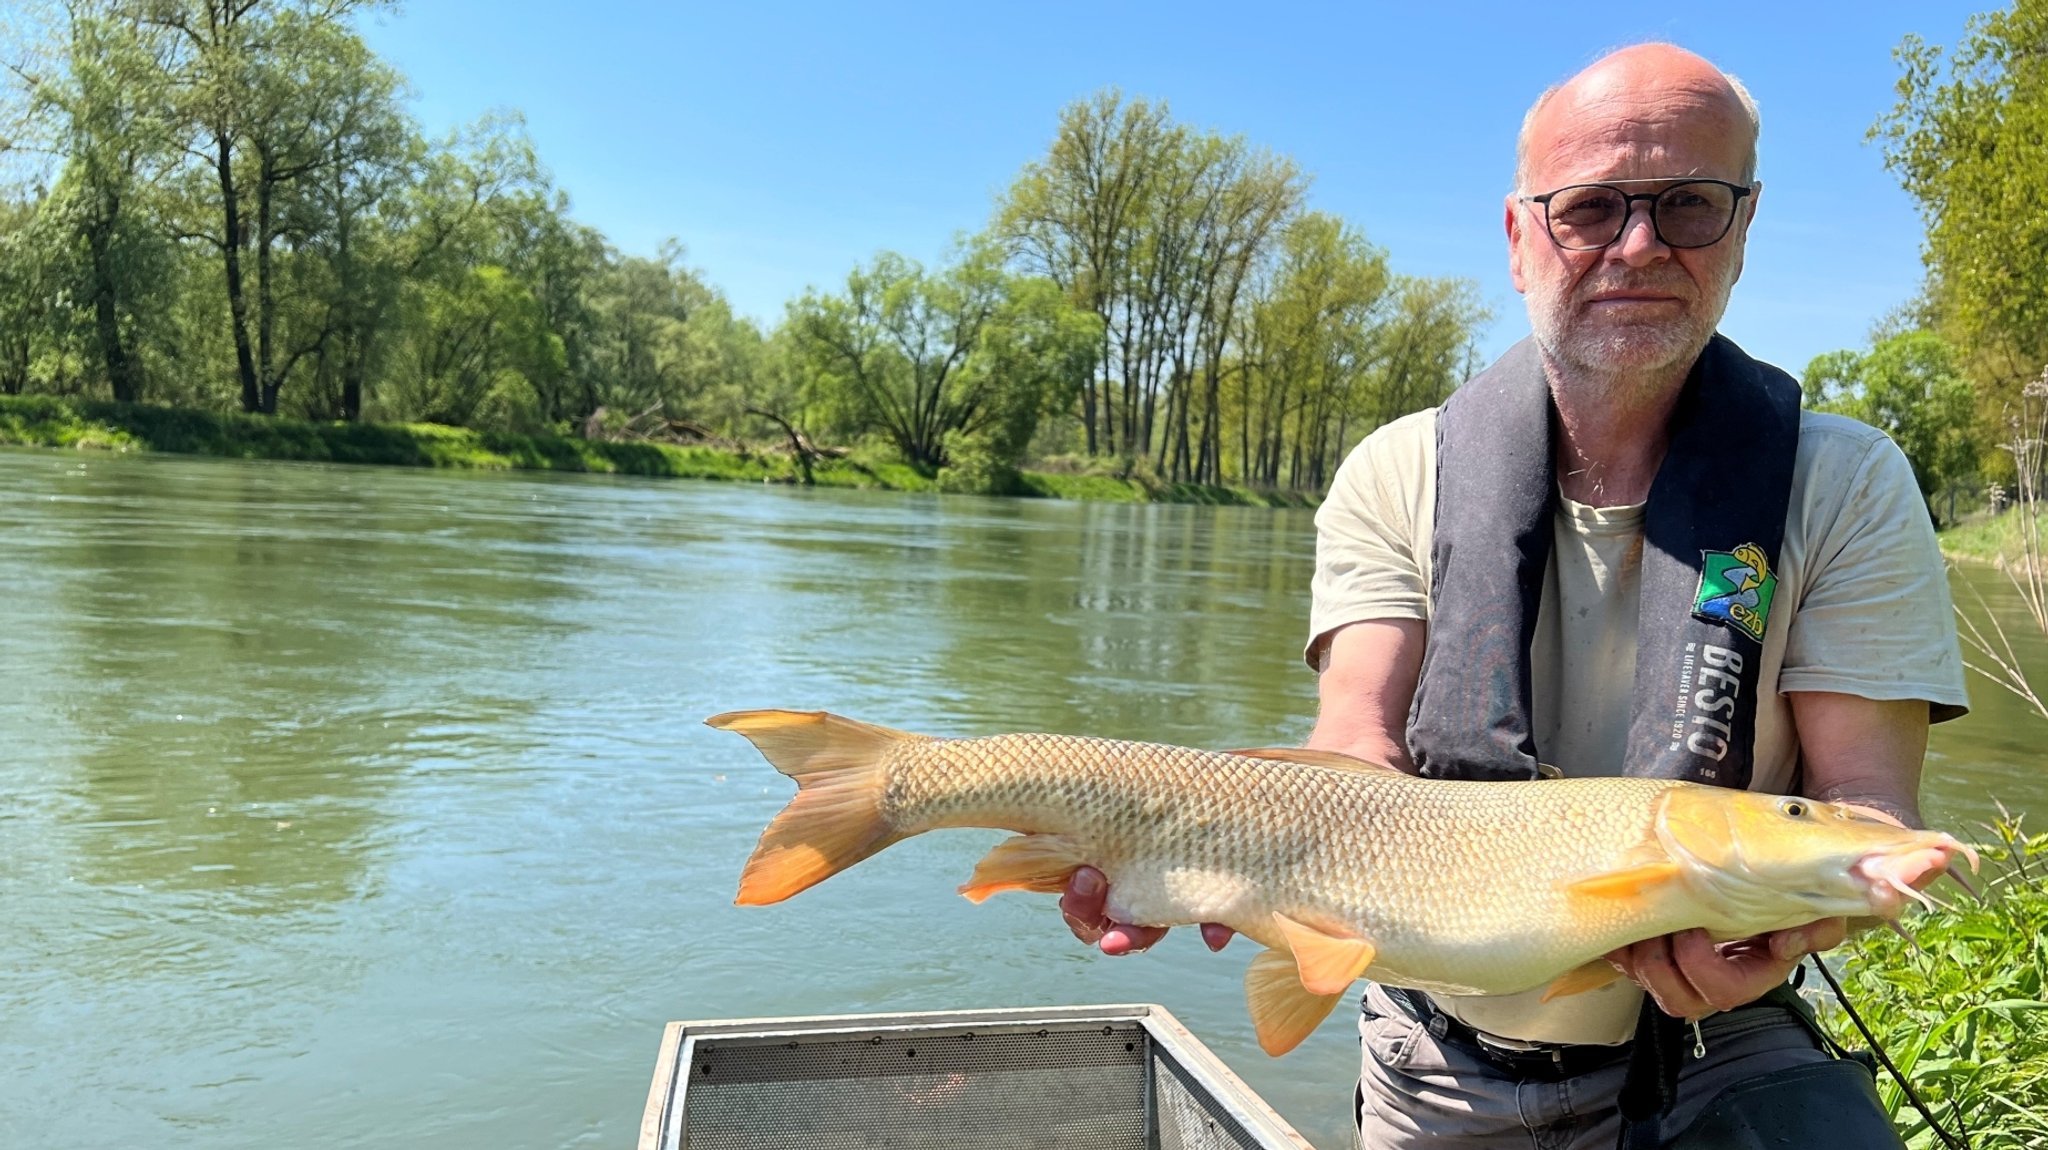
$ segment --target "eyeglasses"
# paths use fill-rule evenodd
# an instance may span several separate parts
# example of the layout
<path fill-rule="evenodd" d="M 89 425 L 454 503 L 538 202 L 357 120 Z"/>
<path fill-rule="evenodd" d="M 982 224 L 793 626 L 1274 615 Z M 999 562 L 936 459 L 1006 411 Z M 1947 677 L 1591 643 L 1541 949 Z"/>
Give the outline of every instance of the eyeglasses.
<path fill-rule="evenodd" d="M 1716 243 L 1729 231 L 1739 202 L 1755 188 L 1706 178 L 1676 182 L 1656 192 L 1631 194 L 1611 184 L 1576 184 L 1538 195 L 1518 197 L 1519 201 L 1543 205 L 1548 229 L 1556 245 L 1569 250 L 1595 250 L 1607 247 L 1622 235 L 1636 201 L 1646 201 L 1655 234 L 1666 246 L 1677 249 L 1705 248 Z"/>

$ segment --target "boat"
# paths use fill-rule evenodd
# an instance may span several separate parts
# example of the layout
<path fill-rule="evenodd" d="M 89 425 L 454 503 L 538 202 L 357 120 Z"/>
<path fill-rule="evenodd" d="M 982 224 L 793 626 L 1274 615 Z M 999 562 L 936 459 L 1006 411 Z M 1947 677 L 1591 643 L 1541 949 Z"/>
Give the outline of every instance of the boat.
<path fill-rule="evenodd" d="M 1310 1145 L 1161 1005 L 1135 1004 L 670 1022 L 664 1030 L 639 1134 L 638 1150 L 956 1150 L 1314 1150 Z"/>

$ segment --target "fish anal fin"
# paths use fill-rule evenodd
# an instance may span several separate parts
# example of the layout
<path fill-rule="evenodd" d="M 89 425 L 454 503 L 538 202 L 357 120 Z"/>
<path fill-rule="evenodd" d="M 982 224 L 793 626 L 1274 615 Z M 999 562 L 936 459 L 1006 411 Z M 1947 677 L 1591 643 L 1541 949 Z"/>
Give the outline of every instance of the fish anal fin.
<path fill-rule="evenodd" d="M 1401 773 L 1395 768 L 1335 751 L 1293 747 L 1267 747 L 1230 750 L 1224 753 L 1236 756 L 1334 768 L 1352 771 Z"/>
<path fill-rule="evenodd" d="M 1333 934 L 1302 923 L 1277 912 L 1271 915 L 1292 953 L 1301 986 L 1314 996 L 1341 994 L 1369 968 L 1377 949 L 1364 939 Z"/>
<path fill-rule="evenodd" d="M 1064 836 L 1049 834 L 1024 834 L 1005 839 L 978 862 L 968 882 L 959 888 L 959 893 L 978 905 L 994 894 L 1015 890 L 1048 893 L 1060 893 L 1073 871 L 1086 862 L 1078 843 Z"/>
<path fill-rule="evenodd" d="M 1620 971 L 1612 964 L 1603 959 L 1595 959 L 1561 975 L 1550 983 L 1539 1000 L 1546 1003 L 1555 999 L 1592 991 L 1608 985 L 1622 977 Z"/>
<path fill-rule="evenodd" d="M 1590 876 L 1566 883 L 1562 889 L 1571 894 L 1603 898 L 1620 899 L 1639 897 L 1653 888 L 1679 878 L 1682 868 L 1677 862 L 1666 859 L 1627 867 Z"/>
<path fill-rule="evenodd" d="M 1291 1051 L 1310 1035 L 1344 997 L 1343 993 L 1314 994 L 1302 986 L 1294 957 L 1279 949 L 1267 949 L 1254 958 L 1245 975 L 1247 1002 L 1260 1046 L 1270 1056 L 1278 1057 Z"/>
<path fill-rule="evenodd" d="M 886 781 L 885 759 L 894 748 L 925 738 L 823 712 L 761 710 L 723 713 L 705 721 L 711 726 L 745 735 L 776 769 L 798 781 L 799 792 L 769 824 L 745 866 L 736 902 L 741 905 L 763 905 L 782 901 L 881 850 L 902 837 L 882 813 L 880 800 Z"/>

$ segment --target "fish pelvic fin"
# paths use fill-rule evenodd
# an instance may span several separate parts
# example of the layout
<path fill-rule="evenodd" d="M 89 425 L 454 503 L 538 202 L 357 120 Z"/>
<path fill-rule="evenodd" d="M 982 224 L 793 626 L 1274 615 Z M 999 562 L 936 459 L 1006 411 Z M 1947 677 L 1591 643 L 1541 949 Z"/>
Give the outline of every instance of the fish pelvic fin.
<path fill-rule="evenodd" d="M 885 848 L 899 838 L 881 812 L 880 801 L 886 779 L 882 763 L 888 752 L 902 744 L 927 738 L 822 712 L 755 710 L 730 712 L 707 718 L 706 725 L 742 734 L 781 772 L 798 781 L 799 792 L 768 825 L 744 868 L 736 902 L 740 905 L 764 905 L 782 901 Z"/>
<path fill-rule="evenodd" d="M 1592 875 L 1564 884 L 1563 889 L 1570 894 L 1609 899 L 1628 899 L 1642 897 L 1654 889 L 1679 877 L 1683 869 L 1678 862 L 1665 859 Z"/>
<path fill-rule="evenodd" d="M 1376 955 L 1376 948 L 1364 939 L 1333 934 L 1302 923 L 1276 912 L 1271 915 L 1287 944 L 1297 968 L 1299 983 L 1312 995 L 1341 995 L 1370 965 Z"/>
<path fill-rule="evenodd" d="M 1260 1046 L 1269 1056 L 1278 1057 L 1289 1052 L 1305 1040 L 1330 1013 L 1344 996 L 1342 992 L 1323 994 L 1312 993 L 1302 985 L 1294 957 L 1278 949 L 1266 949 L 1254 958 L 1245 975 L 1247 1002 Z"/>
<path fill-rule="evenodd" d="M 1335 751 L 1293 747 L 1269 747 L 1231 750 L 1225 753 L 1237 756 L 1326 767 L 1359 772 L 1381 772 L 1401 774 L 1396 768 Z"/>
<path fill-rule="evenodd" d="M 1086 862 L 1079 843 L 1067 837 L 1053 834 L 1024 834 L 1005 839 L 980 860 L 968 882 L 959 888 L 959 893 L 977 905 L 996 893 L 1015 890 L 1043 893 L 1061 893 L 1073 871 Z"/>
<path fill-rule="evenodd" d="M 1612 964 L 1603 959 L 1595 959 L 1561 975 L 1550 983 L 1541 996 L 1540 1002 L 1547 1003 L 1555 999 L 1592 991 L 1608 985 L 1622 977 L 1620 971 Z"/>

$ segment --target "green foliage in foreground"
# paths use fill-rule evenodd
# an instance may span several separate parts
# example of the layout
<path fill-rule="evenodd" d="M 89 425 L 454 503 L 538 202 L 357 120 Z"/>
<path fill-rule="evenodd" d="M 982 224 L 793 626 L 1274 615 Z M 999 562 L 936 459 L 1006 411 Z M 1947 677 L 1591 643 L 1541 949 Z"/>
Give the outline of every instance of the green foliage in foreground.
<path fill-rule="evenodd" d="M 1866 931 L 1837 956 L 1845 990 L 1884 1048 L 1950 1132 L 1960 1134 L 1973 1150 L 2029 1150 L 2048 1145 L 2048 834 L 2025 834 L 2017 818 L 2005 818 L 1992 828 L 1998 845 L 1985 852 L 1984 903 L 1939 894 L 1952 907 L 1920 916 L 1909 925 L 1921 953 L 1890 932 Z M 1889 1074 L 1880 1074 L 1879 1095 L 1913 1150 L 1927 1150 L 1944 1145 Z M 1867 1045 L 1840 1009 L 1823 1009 L 1822 1023 L 1845 1045 L 1859 1048 Z"/>
<path fill-rule="evenodd" d="M 160 452 L 258 459 L 493 470 L 524 469 L 792 484 L 798 481 L 798 470 L 787 454 L 488 431 L 431 424 L 373 424 L 311 421 L 45 396 L 0 396 L 0 445 Z M 1106 502 L 1158 502 L 1306 507 L 1313 502 L 1302 494 L 1157 481 L 1147 475 L 1008 473 L 995 486 L 971 488 L 991 493 Z M 969 490 L 943 469 L 934 480 L 903 463 L 857 456 L 851 459 L 820 459 L 813 466 L 817 486 L 921 492 Z"/>

